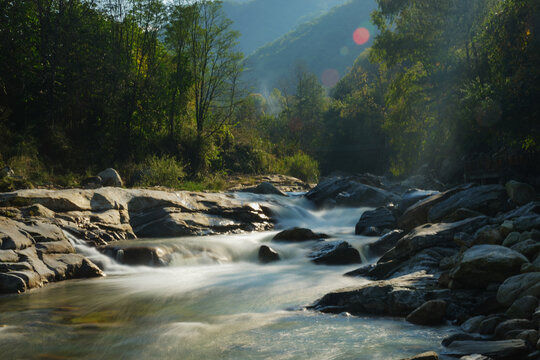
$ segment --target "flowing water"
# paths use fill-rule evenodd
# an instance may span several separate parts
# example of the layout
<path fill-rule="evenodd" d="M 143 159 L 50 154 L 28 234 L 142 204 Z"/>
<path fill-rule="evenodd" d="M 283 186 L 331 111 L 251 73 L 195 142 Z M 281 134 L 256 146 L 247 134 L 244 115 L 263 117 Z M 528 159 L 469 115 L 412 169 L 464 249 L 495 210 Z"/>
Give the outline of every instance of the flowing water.
<path fill-rule="evenodd" d="M 401 319 L 322 314 L 301 309 L 329 291 L 348 286 L 360 285 L 367 280 L 341 276 L 345 272 L 359 266 L 322 266 L 312 264 L 307 258 L 309 244 L 271 244 L 281 255 L 282 261 L 261 266 L 257 261 L 257 252 L 261 243 L 269 243 L 275 232 L 168 239 L 145 239 L 121 243 L 125 246 L 145 244 L 173 250 L 172 260 L 168 267 L 124 266 L 88 247 L 78 239 L 71 238 L 76 248 L 101 266 L 107 274 L 105 278 L 65 281 L 20 295 L 0 297 L 0 359 L 326 359 L 398 359 L 428 350 L 440 350 L 440 341 L 449 331 L 448 327 L 430 328 L 411 325 Z M 362 252 L 362 246 L 375 239 L 353 235 L 355 223 L 365 209 L 339 209 L 316 211 L 301 197 L 282 198 L 238 193 L 241 200 L 266 202 L 278 217 L 277 229 L 300 226 L 327 233 L 349 242 Z M 373 260 L 363 255 L 365 261 Z"/>

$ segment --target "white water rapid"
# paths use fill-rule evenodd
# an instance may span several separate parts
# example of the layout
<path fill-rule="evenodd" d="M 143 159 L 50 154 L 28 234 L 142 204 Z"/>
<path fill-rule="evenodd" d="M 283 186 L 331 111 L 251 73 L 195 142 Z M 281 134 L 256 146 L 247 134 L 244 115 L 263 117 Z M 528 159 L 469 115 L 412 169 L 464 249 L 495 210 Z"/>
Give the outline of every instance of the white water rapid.
<path fill-rule="evenodd" d="M 260 233 L 167 239 L 144 239 L 121 243 L 122 246 L 150 245 L 165 249 L 173 254 L 168 267 L 128 266 L 122 265 L 70 235 L 77 250 L 99 265 L 108 275 L 104 278 L 60 282 L 25 294 L 0 298 L 0 353 L 3 359 L 328 359 L 399 359 L 428 350 L 441 350 L 440 341 L 449 332 L 447 327 L 427 328 L 411 325 L 401 319 L 322 314 L 301 309 L 329 291 L 348 286 L 362 285 L 367 280 L 341 276 L 359 266 L 324 266 L 312 264 L 306 256 L 311 251 L 308 244 L 270 244 L 283 258 L 279 262 L 263 265 L 257 262 L 257 251 L 261 244 L 268 243 L 277 231 Z M 235 196 L 248 202 L 263 202 L 272 208 L 278 219 L 277 230 L 294 226 L 306 227 L 347 241 L 362 252 L 362 246 L 375 239 L 354 235 L 354 225 L 365 209 L 337 209 L 316 211 L 300 195 L 284 198 L 243 193 Z"/>

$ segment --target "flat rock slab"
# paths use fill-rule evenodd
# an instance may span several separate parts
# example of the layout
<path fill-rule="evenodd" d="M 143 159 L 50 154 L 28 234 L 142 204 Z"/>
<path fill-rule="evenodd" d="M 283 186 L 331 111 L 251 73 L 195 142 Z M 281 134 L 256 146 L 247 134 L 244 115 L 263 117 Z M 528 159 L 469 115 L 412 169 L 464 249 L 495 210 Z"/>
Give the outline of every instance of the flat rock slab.
<path fill-rule="evenodd" d="M 444 355 L 457 356 L 463 356 L 473 354 L 479 354 L 490 357 L 495 360 L 514 360 L 519 359 L 526 355 L 528 351 L 525 341 L 518 339 L 513 340 L 491 341 L 454 341 L 448 346 L 448 350 Z"/>

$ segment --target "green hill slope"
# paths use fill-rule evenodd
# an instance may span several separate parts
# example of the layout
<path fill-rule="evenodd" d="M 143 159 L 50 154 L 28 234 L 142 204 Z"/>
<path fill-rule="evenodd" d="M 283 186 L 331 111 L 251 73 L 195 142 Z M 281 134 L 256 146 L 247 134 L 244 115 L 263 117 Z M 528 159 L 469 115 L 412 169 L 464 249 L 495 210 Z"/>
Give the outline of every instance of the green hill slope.
<path fill-rule="evenodd" d="M 241 33 L 239 41 L 240 48 L 247 56 L 258 48 L 280 37 L 293 29 L 302 23 L 313 19 L 319 16 L 333 7 L 344 3 L 349 0 L 255 0 L 239 2 L 236 0 L 227 0 L 222 4 L 227 17 L 234 21 L 233 28 Z"/>
<path fill-rule="evenodd" d="M 257 91 L 264 92 L 278 86 L 281 79 L 290 77 L 291 72 L 297 64 L 304 64 L 319 77 L 325 86 L 330 87 L 334 85 L 340 77 L 344 76 L 361 52 L 371 45 L 376 28 L 370 22 L 370 14 L 376 7 L 375 0 L 353 0 L 345 4 L 336 7 L 321 17 L 301 25 L 295 30 L 274 41 L 260 48 L 247 58 L 244 79 Z M 360 44 L 356 43 L 353 35 L 356 29 L 363 29 L 356 39 Z M 365 30 L 369 31 L 369 38 L 365 37 Z"/>

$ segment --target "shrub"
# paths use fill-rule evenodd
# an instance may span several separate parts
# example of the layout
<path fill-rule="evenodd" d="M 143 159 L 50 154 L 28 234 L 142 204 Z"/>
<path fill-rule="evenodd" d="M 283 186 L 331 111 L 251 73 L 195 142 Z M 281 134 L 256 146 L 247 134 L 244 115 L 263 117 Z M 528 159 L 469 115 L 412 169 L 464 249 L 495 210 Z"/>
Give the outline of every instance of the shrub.
<path fill-rule="evenodd" d="M 180 188 L 185 174 L 183 165 L 171 156 L 166 155 L 161 157 L 155 156 L 148 157 L 141 165 L 138 175 L 139 179 L 135 180 L 135 185 L 144 186 L 163 186 L 173 188 Z"/>
<path fill-rule="evenodd" d="M 275 166 L 275 172 L 296 177 L 304 181 L 309 182 L 317 182 L 319 175 L 319 167 L 318 162 L 306 154 L 299 152 L 292 156 L 289 156 L 278 160 Z"/>

